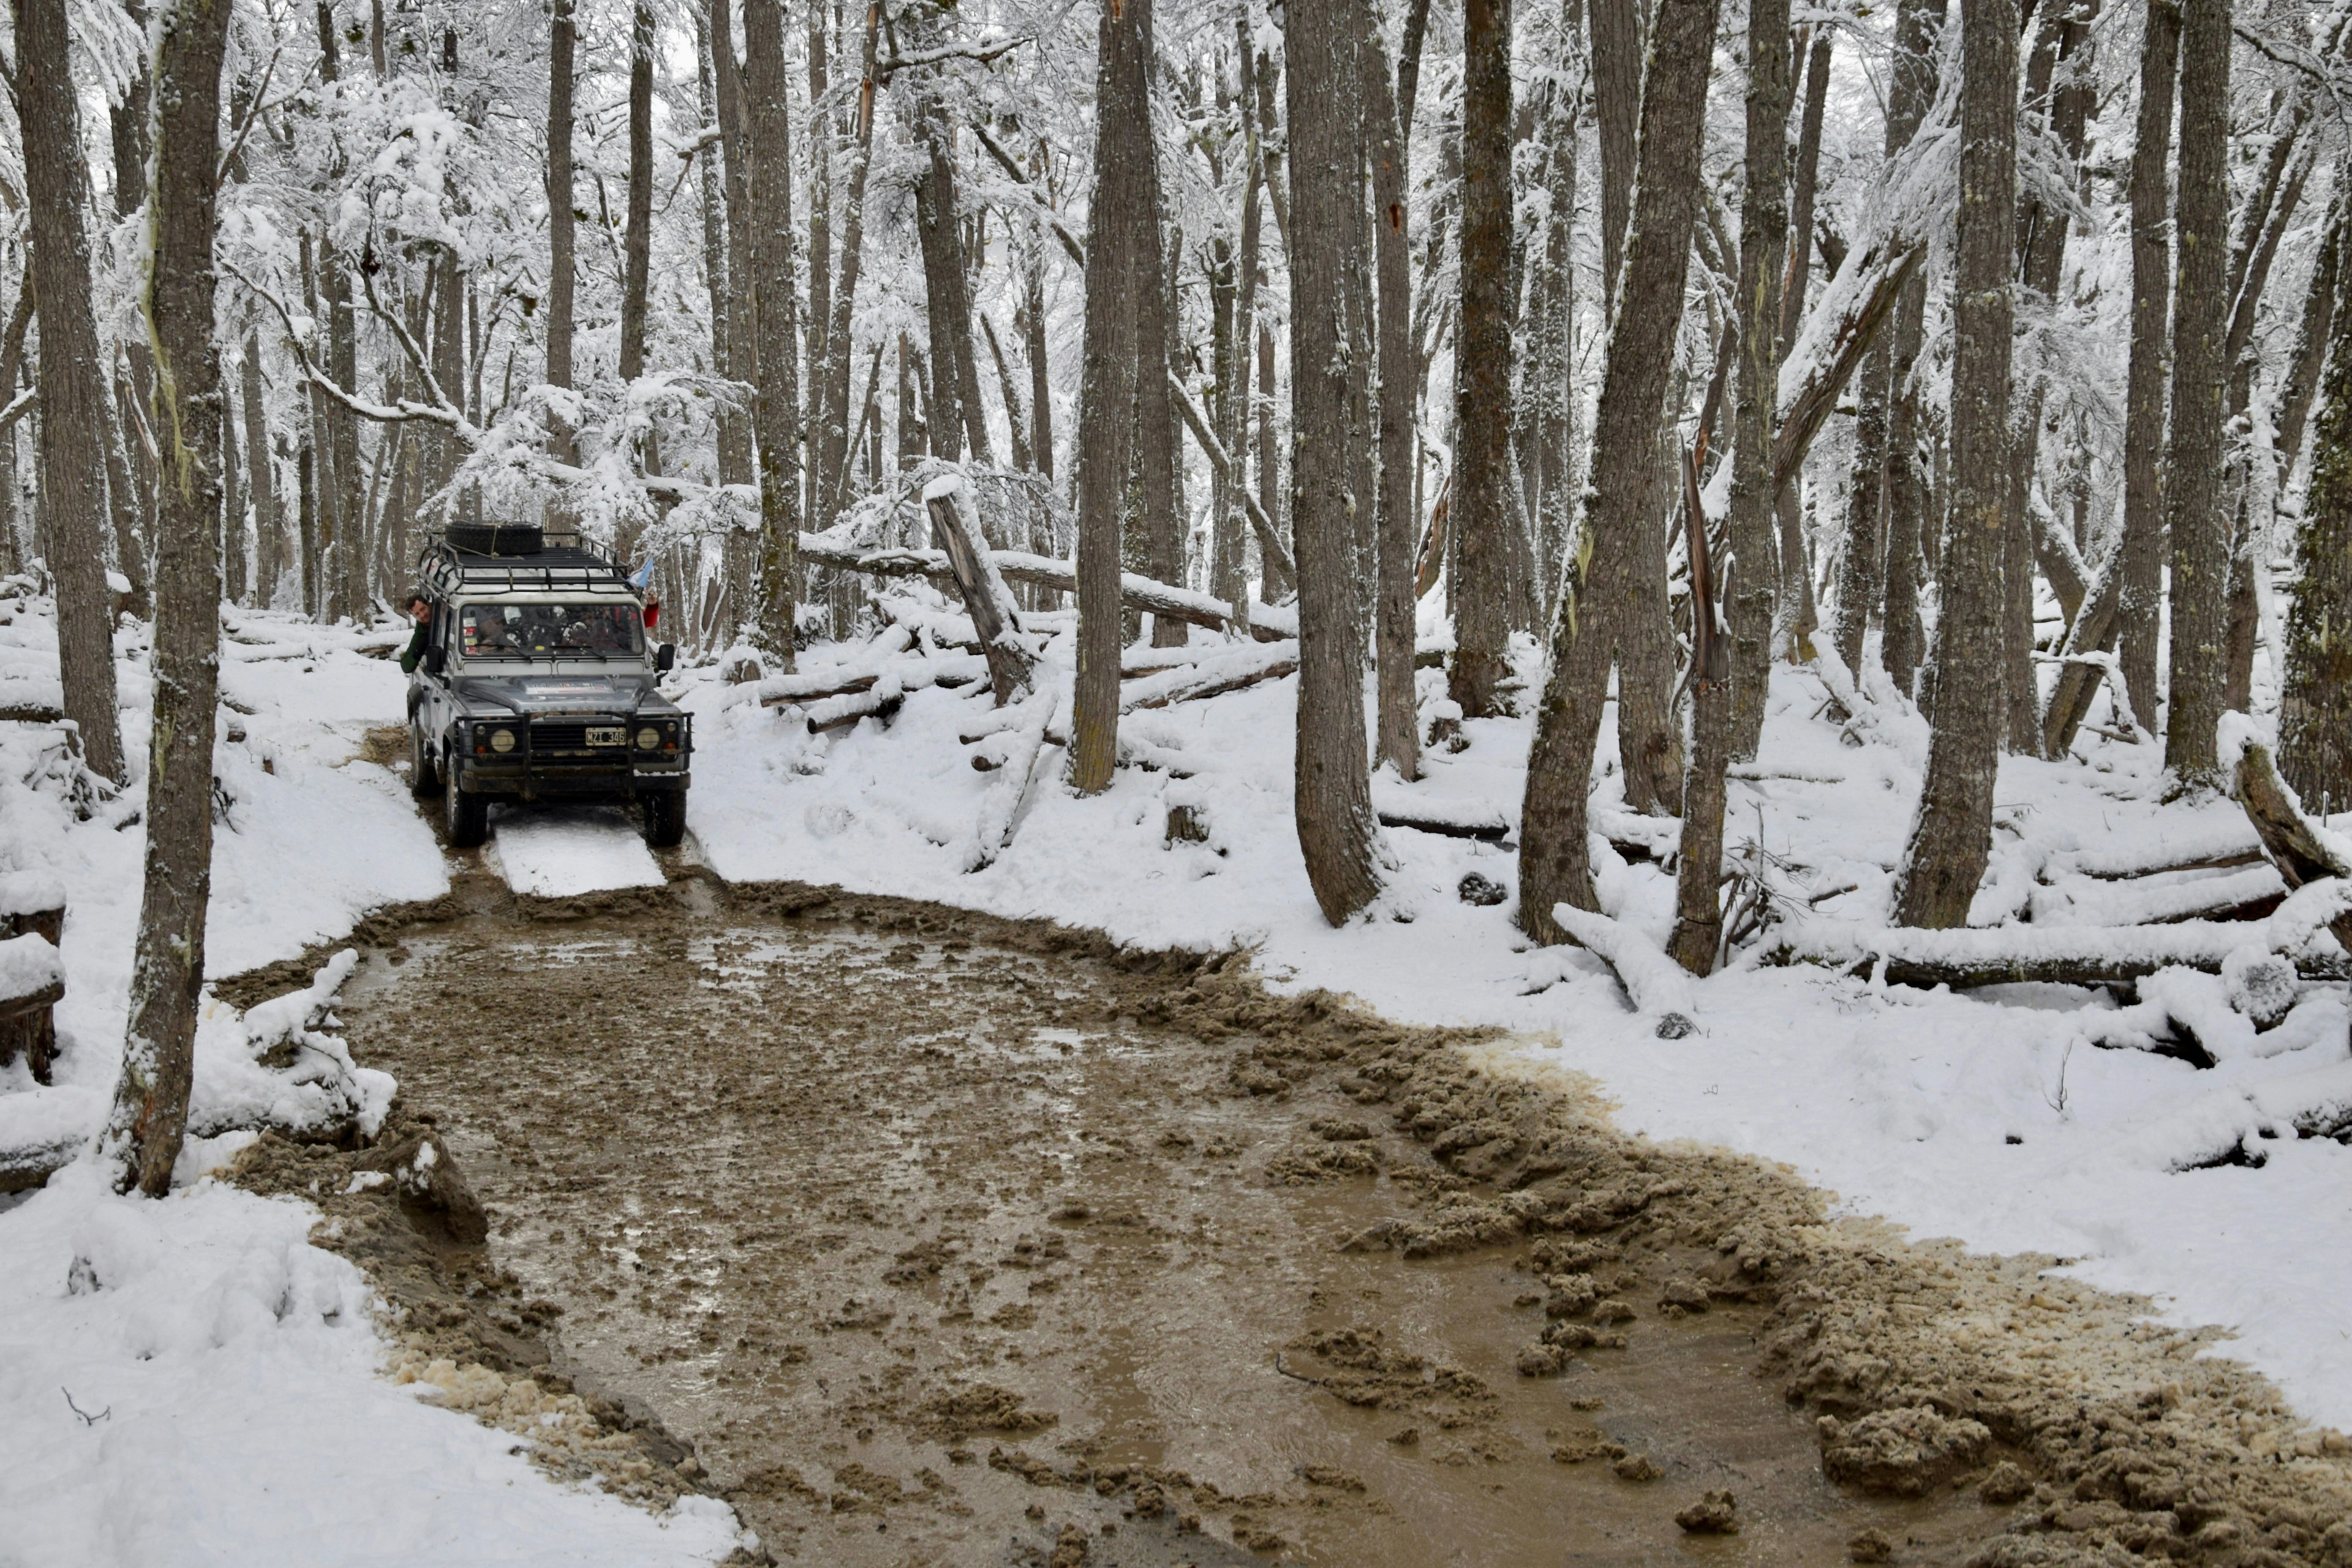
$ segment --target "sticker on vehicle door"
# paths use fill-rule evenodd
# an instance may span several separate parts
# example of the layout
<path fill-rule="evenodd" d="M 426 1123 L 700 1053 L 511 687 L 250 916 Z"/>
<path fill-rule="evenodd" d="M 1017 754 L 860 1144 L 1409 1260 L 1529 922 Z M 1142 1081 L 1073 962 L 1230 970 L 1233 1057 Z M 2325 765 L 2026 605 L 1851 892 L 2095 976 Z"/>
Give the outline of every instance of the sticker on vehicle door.
<path fill-rule="evenodd" d="M 625 727 L 588 727 L 585 731 L 585 742 L 593 747 L 619 747 L 625 743 Z"/>

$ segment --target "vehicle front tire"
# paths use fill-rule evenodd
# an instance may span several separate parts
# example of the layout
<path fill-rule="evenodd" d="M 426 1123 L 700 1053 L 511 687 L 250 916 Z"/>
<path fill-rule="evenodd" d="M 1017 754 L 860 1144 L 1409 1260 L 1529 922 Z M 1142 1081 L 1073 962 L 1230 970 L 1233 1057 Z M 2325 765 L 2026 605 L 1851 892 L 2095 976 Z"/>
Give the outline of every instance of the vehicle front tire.
<path fill-rule="evenodd" d="M 650 793 L 642 797 L 645 838 L 649 847 L 656 848 L 673 848 L 682 841 L 686 826 L 686 791 Z"/>
<path fill-rule="evenodd" d="M 488 801 L 482 795 L 463 791 L 455 777 L 446 782 L 445 821 L 448 840 L 455 848 L 477 848 L 486 841 L 488 827 Z"/>
<path fill-rule="evenodd" d="M 440 792 L 442 782 L 432 754 L 424 738 L 420 726 L 412 720 L 411 731 L 412 768 L 410 784 L 413 795 L 419 799 L 430 798 Z"/>

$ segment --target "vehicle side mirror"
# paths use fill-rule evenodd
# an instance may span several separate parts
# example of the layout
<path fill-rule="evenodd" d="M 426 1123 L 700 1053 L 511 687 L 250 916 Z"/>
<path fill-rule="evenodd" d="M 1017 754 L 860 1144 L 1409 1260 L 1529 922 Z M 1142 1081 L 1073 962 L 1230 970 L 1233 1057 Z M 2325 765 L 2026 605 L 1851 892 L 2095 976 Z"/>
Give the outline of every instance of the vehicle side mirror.
<path fill-rule="evenodd" d="M 438 675 L 444 671 L 446 661 L 446 649 L 437 646 L 428 646 L 423 656 L 423 665 L 428 673 Z"/>
<path fill-rule="evenodd" d="M 656 648 L 654 667 L 656 672 L 668 672 L 674 668 L 676 660 L 675 644 L 662 643 Z"/>

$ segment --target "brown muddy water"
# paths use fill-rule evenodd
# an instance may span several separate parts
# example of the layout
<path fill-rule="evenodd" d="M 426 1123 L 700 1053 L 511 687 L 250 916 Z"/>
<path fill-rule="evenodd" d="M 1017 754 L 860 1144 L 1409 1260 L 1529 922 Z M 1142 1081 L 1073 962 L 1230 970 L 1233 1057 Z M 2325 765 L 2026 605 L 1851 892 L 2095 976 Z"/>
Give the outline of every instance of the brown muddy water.
<path fill-rule="evenodd" d="M 1910 1500 L 1859 1493 L 1825 1480 L 1814 1422 L 1762 1368 L 1769 1302 L 1713 1262 L 1740 1247 L 1665 1226 L 1578 1224 L 1542 1237 L 1478 1231 L 1503 1193 L 1422 1091 L 1401 1106 L 1370 1067 L 1263 1014 L 1257 1029 L 1169 1005 L 1164 973 L 987 939 L 1002 930 L 939 910 L 915 921 L 761 913 L 688 882 L 631 910 L 552 923 L 488 912 L 414 928 L 368 956 L 341 1010 L 357 1058 L 396 1074 L 407 1102 L 431 1109 L 493 1218 L 492 1256 L 559 1308 L 557 1365 L 655 1410 L 780 1560 L 830 1564 L 1517 1564 L 1824 1563 L 1853 1559 L 1956 1563 L 2006 1521 L 1948 1476 Z M 1737 1532 L 1692 1531 L 1694 1504 L 1727 1491 Z"/>

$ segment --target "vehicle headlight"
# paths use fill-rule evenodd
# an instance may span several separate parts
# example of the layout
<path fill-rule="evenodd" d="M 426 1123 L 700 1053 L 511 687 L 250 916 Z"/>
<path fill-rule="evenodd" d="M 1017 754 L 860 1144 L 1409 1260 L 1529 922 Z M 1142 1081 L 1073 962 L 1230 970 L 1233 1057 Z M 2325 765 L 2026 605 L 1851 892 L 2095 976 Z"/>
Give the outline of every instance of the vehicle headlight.
<path fill-rule="evenodd" d="M 649 725 L 641 728 L 636 731 L 635 739 L 636 747 L 640 750 L 649 751 L 656 749 L 660 744 L 662 737 L 658 730 Z"/>
<path fill-rule="evenodd" d="M 515 734 L 511 729 L 501 728 L 491 731 L 488 741 L 492 752 L 502 754 L 512 752 L 516 744 Z"/>

